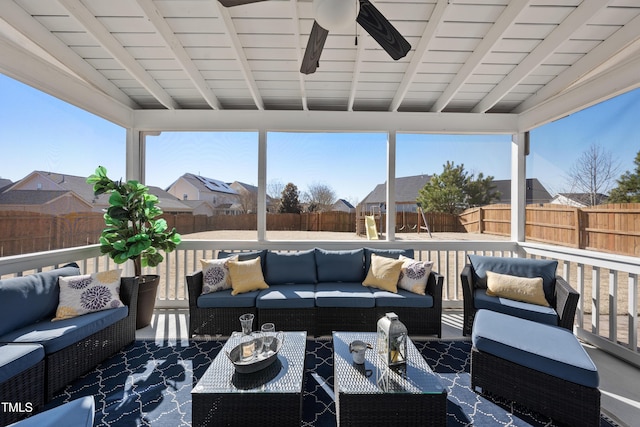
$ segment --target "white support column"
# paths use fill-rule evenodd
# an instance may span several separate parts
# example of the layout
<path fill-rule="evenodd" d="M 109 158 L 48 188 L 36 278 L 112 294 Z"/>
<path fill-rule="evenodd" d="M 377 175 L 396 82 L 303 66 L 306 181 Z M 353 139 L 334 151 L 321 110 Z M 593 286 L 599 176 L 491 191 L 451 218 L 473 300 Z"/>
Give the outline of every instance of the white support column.
<path fill-rule="evenodd" d="M 145 168 L 145 160 L 144 133 L 134 128 L 127 128 L 126 133 L 126 180 L 136 180 L 144 184 Z"/>
<path fill-rule="evenodd" d="M 267 165 L 267 131 L 263 129 L 258 132 L 259 137 L 258 144 L 258 184 L 257 207 L 257 237 L 258 241 L 266 241 L 266 235 L 267 214 L 266 197 Z"/>
<path fill-rule="evenodd" d="M 387 175 L 386 198 L 386 202 L 387 206 L 386 211 L 386 241 L 395 241 L 396 208 L 395 187 L 396 163 L 396 132 L 393 131 L 388 132 L 387 153 Z"/>
<path fill-rule="evenodd" d="M 525 132 L 512 135 L 511 155 L 511 240 L 517 242 L 524 242 L 525 238 L 526 198 L 526 152 L 527 148 Z"/>

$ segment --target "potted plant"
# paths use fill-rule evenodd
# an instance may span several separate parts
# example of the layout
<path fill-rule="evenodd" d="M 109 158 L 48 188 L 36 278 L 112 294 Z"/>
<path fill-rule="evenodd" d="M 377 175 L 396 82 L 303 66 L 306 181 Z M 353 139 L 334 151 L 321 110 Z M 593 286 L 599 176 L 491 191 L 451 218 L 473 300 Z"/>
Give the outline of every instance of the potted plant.
<path fill-rule="evenodd" d="M 168 230 L 166 219 L 160 218 L 163 212 L 157 205 L 159 198 L 149 193 L 149 188 L 134 180 L 125 182 L 112 180 L 107 177 L 107 169 L 100 165 L 92 176 L 87 177 L 87 183 L 92 184 L 95 196 L 105 193 L 109 195 L 109 207 L 104 214 L 105 226 L 100 236 L 101 253 L 107 254 L 119 265 L 129 260 L 133 261 L 135 275 L 140 280 L 136 326 L 137 330 L 150 324 L 154 308 L 159 276 L 155 275 L 142 275 L 142 267 L 155 267 L 163 261 L 164 257 L 160 251 L 172 252 L 182 240 L 175 228 Z"/>

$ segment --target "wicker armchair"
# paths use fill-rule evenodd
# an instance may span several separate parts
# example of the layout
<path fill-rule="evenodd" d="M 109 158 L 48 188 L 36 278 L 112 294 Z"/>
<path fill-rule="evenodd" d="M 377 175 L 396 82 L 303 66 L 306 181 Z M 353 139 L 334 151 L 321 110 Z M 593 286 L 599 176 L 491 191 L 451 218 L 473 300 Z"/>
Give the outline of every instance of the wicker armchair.
<path fill-rule="evenodd" d="M 578 301 L 580 296 L 562 277 L 555 275 L 554 299 L 548 302 L 555 311 L 557 315 L 557 325 L 567 329 L 572 330 Z M 478 285 L 474 268 L 471 263 L 467 263 L 461 273 L 461 277 L 463 292 L 464 309 L 463 330 L 463 335 L 467 336 L 471 334 L 475 315 L 478 309 L 475 304 L 475 299 L 474 295 Z"/>

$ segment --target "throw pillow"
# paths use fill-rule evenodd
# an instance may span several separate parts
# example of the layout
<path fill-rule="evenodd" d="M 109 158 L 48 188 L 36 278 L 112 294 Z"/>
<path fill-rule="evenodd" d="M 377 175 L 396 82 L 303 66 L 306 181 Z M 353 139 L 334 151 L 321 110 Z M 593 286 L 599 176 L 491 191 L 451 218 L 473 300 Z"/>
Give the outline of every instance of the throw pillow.
<path fill-rule="evenodd" d="M 231 280 L 232 290 L 232 295 L 263 289 L 267 289 L 269 286 L 265 283 L 262 271 L 260 257 L 246 261 L 230 260 L 228 263 L 229 272 Z"/>
<path fill-rule="evenodd" d="M 59 304 L 56 311 L 56 315 L 53 321 L 71 318 L 84 314 L 124 306 L 119 296 L 121 270 L 112 270 L 108 271 L 84 275 L 60 277 L 59 282 L 60 293 L 59 296 Z"/>
<path fill-rule="evenodd" d="M 417 261 L 411 258 L 401 255 L 400 259 L 403 263 L 398 283 L 398 287 L 405 290 L 421 295 L 425 295 L 428 278 L 433 265 L 433 261 Z"/>
<path fill-rule="evenodd" d="M 363 284 L 364 286 L 373 287 L 395 293 L 397 293 L 397 286 L 402 267 L 404 261 L 398 259 L 388 258 L 383 256 L 379 256 L 375 254 L 371 254 L 371 265 Z"/>
<path fill-rule="evenodd" d="M 201 259 L 202 270 L 203 274 L 203 285 L 201 294 L 205 294 L 224 290 L 232 288 L 229 274 L 228 261 L 237 259 L 237 257 L 230 257 L 232 258 L 207 260 Z"/>
<path fill-rule="evenodd" d="M 543 281 L 542 277 L 530 278 L 526 278 L 496 273 L 487 270 L 487 295 L 501 297 L 513 300 L 520 301 L 543 306 L 550 306 L 545 297 L 543 286 Z"/>

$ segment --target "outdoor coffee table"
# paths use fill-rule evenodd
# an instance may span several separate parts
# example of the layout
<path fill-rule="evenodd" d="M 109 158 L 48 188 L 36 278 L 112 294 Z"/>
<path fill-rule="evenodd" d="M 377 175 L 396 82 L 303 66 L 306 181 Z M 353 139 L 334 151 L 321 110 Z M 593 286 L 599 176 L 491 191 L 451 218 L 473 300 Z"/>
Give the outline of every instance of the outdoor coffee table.
<path fill-rule="evenodd" d="M 421 355 L 410 339 L 407 345 L 407 362 L 405 368 L 386 371 L 387 389 L 378 384 L 378 379 L 382 377 L 384 371 L 384 363 L 377 354 L 376 341 L 376 333 L 333 332 L 334 361 L 334 385 L 337 425 L 351 426 L 356 425 L 370 426 L 375 425 L 426 425 L 441 426 L 446 425 L 446 409 L 447 393 L 446 389 Z M 355 340 L 361 340 L 371 344 L 375 348 L 367 351 L 364 365 L 354 365 L 349 349 L 349 343 Z"/>
<path fill-rule="evenodd" d="M 239 344 L 239 337 L 230 337 L 192 391 L 192 415 L 194 427 L 219 425 L 258 426 L 269 426 L 300 425 L 302 412 L 302 399 L 304 367 L 306 344 L 306 332 L 285 332 L 283 345 L 278 354 L 278 358 L 273 364 L 258 372 L 247 374 L 236 373 L 233 365 L 225 353 Z"/>

